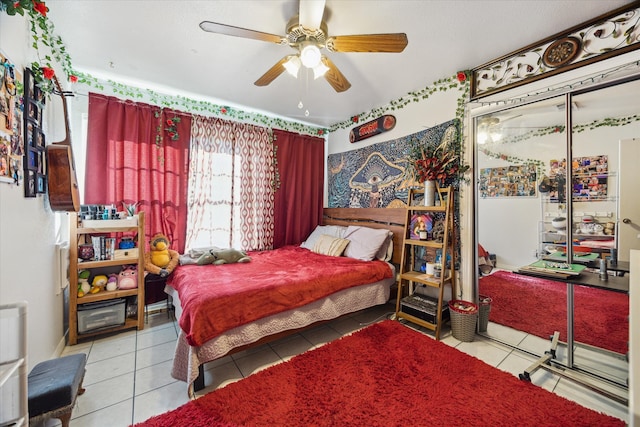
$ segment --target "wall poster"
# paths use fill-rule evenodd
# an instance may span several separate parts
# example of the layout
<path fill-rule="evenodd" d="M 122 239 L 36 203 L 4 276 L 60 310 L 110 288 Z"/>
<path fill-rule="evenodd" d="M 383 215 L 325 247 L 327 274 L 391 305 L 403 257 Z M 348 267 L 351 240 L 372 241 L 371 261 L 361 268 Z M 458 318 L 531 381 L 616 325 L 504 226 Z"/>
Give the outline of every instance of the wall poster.
<path fill-rule="evenodd" d="M 536 197 L 537 193 L 536 178 L 537 180 L 536 165 L 532 163 L 521 165 L 515 165 L 504 167 L 486 168 L 480 169 L 480 182 L 479 187 L 480 197 L 485 198 L 520 197 Z"/>
<path fill-rule="evenodd" d="M 573 201 L 579 202 L 600 201 L 607 200 L 608 194 L 608 155 L 594 155 L 596 156 L 574 157 L 572 163 L 572 185 L 571 189 Z M 550 201 L 563 203 L 564 199 L 563 195 L 565 191 L 564 184 L 566 180 L 565 174 L 566 166 L 566 159 L 558 160 L 550 160 L 550 176 L 551 180 Z"/>

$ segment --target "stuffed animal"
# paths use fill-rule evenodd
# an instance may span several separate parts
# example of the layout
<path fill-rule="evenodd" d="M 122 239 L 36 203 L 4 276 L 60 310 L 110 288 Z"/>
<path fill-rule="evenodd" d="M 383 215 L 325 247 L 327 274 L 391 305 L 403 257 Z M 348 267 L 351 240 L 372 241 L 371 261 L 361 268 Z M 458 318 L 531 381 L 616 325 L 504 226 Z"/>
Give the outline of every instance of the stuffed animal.
<path fill-rule="evenodd" d="M 124 290 L 137 288 L 138 283 L 137 276 L 137 269 L 133 266 L 124 266 L 122 270 L 118 276 L 118 282 L 117 284 L 118 288 Z"/>
<path fill-rule="evenodd" d="M 167 277 L 179 263 L 179 254 L 176 250 L 169 249 L 169 239 L 164 235 L 159 233 L 154 235 L 150 242 L 150 250 L 145 255 L 145 270 L 150 273 L 158 275 L 162 277 Z"/>
<path fill-rule="evenodd" d="M 197 264 L 202 265 L 211 264 L 218 265 L 234 263 L 243 263 L 250 262 L 251 259 L 246 252 L 230 248 L 231 249 L 212 249 L 205 253 L 198 259 Z"/>
<path fill-rule="evenodd" d="M 114 291 L 117 289 L 118 275 L 114 274 L 110 274 L 106 285 L 106 290 L 109 291 Z"/>

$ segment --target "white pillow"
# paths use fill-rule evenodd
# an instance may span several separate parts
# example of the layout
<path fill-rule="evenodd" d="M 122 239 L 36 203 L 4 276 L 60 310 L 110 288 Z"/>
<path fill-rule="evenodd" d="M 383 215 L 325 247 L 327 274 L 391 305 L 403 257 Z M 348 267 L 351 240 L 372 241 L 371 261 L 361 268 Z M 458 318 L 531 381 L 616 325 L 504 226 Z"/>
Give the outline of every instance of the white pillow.
<path fill-rule="evenodd" d="M 325 255 L 340 257 L 349 243 L 351 242 L 346 239 L 331 236 L 327 235 L 321 235 L 314 246 L 312 250 L 313 252 Z"/>
<path fill-rule="evenodd" d="M 314 231 L 310 234 L 306 241 L 301 244 L 300 246 L 309 250 L 313 250 L 317 240 L 319 239 L 321 235 L 327 235 L 333 237 L 337 237 L 342 238 L 347 228 L 343 226 L 336 226 L 332 225 L 326 226 L 318 225 Z"/>
<path fill-rule="evenodd" d="M 386 261 L 390 261 L 392 258 L 394 246 L 393 243 L 393 233 L 390 231 L 388 231 L 388 235 L 386 240 L 385 240 L 376 254 L 375 259 Z"/>
<path fill-rule="evenodd" d="M 373 260 L 376 255 L 383 245 L 389 236 L 389 230 L 383 229 L 375 229 L 367 227 L 357 226 L 349 226 L 346 231 L 344 238 L 351 241 L 345 250 L 344 255 L 348 257 L 368 261 Z"/>

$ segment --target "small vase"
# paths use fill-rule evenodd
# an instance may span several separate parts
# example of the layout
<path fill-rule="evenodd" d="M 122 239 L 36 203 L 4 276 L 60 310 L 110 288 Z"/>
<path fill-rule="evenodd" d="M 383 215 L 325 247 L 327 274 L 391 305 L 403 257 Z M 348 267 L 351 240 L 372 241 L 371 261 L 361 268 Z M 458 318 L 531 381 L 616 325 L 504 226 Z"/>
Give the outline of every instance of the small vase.
<path fill-rule="evenodd" d="M 435 196 L 436 184 L 435 180 L 428 180 L 424 182 L 424 206 L 435 206 Z"/>

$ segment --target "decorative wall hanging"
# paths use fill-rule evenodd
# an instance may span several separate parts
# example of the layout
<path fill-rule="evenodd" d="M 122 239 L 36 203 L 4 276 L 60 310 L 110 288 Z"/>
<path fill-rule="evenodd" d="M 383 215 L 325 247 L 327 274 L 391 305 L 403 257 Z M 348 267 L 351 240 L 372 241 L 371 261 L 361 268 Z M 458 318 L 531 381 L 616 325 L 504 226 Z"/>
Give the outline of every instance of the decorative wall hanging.
<path fill-rule="evenodd" d="M 374 144 L 362 148 L 341 153 L 332 154 L 328 156 L 328 207 L 405 207 L 409 186 L 404 180 L 404 172 L 410 147 L 415 140 L 419 140 L 430 146 L 438 146 L 445 134 L 450 134 L 452 126 L 455 130 L 456 137 L 459 141 L 458 122 L 456 119 L 405 137 Z M 459 150 L 459 143 L 454 146 Z"/>
<path fill-rule="evenodd" d="M 45 94 L 37 84 L 31 69 L 26 68 L 25 73 L 24 94 L 23 103 L 25 111 L 24 126 L 24 165 L 25 197 L 34 197 L 38 194 L 42 194 L 46 192 L 47 184 L 46 179 L 45 136 L 42 130 L 42 117 L 46 99 Z"/>
<path fill-rule="evenodd" d="M 396 123 L 396 118 L 392 115 L 384 115 L 375 120 L 366 123 L 356 127 L 351 130 L 349 135 L 349 139 L 351 143 L 357 142 L 390 130 L 394 128 Z"/>
<path fill-rule="evenodd" d="M 635 50 L 640 48 L 640 6 L 637 1 L 569 29 L 473 69 L 472 74 L 471 99 L 473 100 L 580 67 Z"/>
<path fill-rule="evenodd" d="M 0 182 L 18 184 L 22 179 L 22 157 L 24 153 L 22 133 L 21 125 L 22 121 L 22 108 L 18 88 L 21 76 L 14 64 L 11 63 L 7 57 L 0 53 Z"/>
<path fill-rule="evenodd" d="M 533 197 L 537 196 L 537 188 L 536 184 L 537 178 L 535 163 L 502 167 L 490 168 L 484 168 L 480 170 L 480 178 L 479 189 L 480 197 L 485 198 L 524 197 Z"/>

